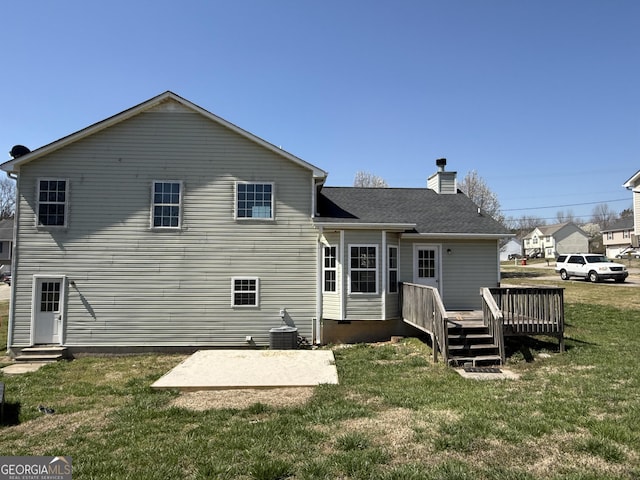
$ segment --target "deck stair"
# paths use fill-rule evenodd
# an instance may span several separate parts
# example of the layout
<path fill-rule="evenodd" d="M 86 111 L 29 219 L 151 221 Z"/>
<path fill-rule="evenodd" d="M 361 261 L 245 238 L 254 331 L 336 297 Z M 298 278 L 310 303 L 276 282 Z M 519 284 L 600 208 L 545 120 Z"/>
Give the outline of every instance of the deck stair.
<path fill-rule="evenodd" d="M 68 359 L 68 350 L 66 347 L 56 346 L 36 346 L 23 348 L 18 356 L 13 359 L 17 362 L 30 363 L 50 363 Z"/>
<path fill-rule="evenodd" d="M 484 325 L 482 319 L 472 314 L 454 314 L 449 317 L 448 326 L 448 355 L 450 364 L 457 366 L 471 366 L 475 367 L 479 365 L 487 366 L 492 365 L 501 365 L 501 359 L 499 347 L 493 337 L 489 332 L 488 327 Z"/>

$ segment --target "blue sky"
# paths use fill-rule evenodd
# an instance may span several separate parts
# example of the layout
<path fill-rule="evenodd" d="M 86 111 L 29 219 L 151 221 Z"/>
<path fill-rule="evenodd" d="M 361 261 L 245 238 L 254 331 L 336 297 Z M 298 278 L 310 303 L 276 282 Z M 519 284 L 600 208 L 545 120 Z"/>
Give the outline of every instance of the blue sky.
<path fill-rule="evenodd" d="M 552 222 L 560 209 L 588 219 L 595 204 L 606 203 L 616 212 L 631 206 L 631 194 L 620 185 L 640 169 L 640 2 L 633 0 L 393 0 L 309 0 L 111 1 L 23 0 L 3 3 L 0 36 L 0 149 L 20 143 L 34 149 L 169 90 L 330 172 L 328 185 L 351 185 L 356 171 L 365 170 L 384 178 L 391 187 L 422 187 L 435 168 L 435 159 L 445 156 L 460 178 L 475 169 L 498 196 L 506 216 L 534 215 Z"/>

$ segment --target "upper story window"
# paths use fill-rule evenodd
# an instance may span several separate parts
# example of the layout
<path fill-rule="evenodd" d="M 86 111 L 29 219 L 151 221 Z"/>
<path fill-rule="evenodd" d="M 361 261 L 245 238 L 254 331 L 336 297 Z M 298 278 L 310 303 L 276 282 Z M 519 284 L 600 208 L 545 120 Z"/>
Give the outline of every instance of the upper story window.
<path fill-rule="evenodd" d="M 236 218 L 241 219 L 266 219 L 270 220 L 274 219 L 273 188 L 273 183 L 239 183 L 236 184 Z"/>
<path fill-rule="evenodd" d="M 336 292 L 336 252 L 337 250 L 335 246 L 325 246 L 323 249 L 323 273 L 323 286 L 324 292 Z"/>
<path fill-rule="evenodd" d="M 181 222 L 182 183 L 178 181 L 153 181 L 152 210 L 152 228 L 181 228 Z"/>
<path fill-rule="evenodd" d="M 624 230 L 623 233 L 623 238 L 625 239 L 629 239 L 630 237 L 631 231 L 629 230 Z"/>
<path fill-rule="evenodd" d="M 614 233 L 612 232 L 607 232 L 607 240 L 613 240 L 614 238 Z"/>
<path fill-rule="evenodd" d="M 377 246 L 373 245 L 350 245 L 349 249 L 350 253 L 350 293 L 377 293 Z"/>
<path fill-rule="evenodd" d="M 49 226 L 64 227 L 67 225 L 68 207 L 68 181 L 63 179 L 40 179 L 38 182 L 38 193 L 37 222 L 38 226 Z"/>

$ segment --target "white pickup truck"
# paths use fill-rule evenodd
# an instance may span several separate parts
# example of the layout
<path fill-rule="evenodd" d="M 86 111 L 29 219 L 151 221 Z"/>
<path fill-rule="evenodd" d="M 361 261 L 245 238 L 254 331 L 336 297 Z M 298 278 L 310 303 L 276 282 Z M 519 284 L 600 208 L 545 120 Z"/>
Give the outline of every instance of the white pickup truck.
<path fill-rule="evenodd" d="M 627 268 L 622 264 L 611 262 L 604 255 L 598 254 L 570 254 L 568 255 L 561 255 L 557 258 L 555 270 L 563 280 L 567 280 L 571 277 L 581 277 L 595 283 L 605 279 L 613 279 L 617 282 L 624 282 L 628 275 Z"/>

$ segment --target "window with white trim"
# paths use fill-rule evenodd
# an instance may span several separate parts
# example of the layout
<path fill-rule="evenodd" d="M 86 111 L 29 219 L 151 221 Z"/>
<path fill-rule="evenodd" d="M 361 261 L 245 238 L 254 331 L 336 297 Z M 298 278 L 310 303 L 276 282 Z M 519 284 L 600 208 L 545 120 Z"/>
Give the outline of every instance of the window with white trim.
<path fill-rule="evenodd" d="M 336 292 L 336 280 L 337 276 L 336 259 L 337 250 L 335 246 L 325 246 L 323 249 L 323 288 L 324 292 Z"/>
<path fill-rule="evenodd" d="M 234 277 L 232 280 L 232 307 L 251 307 L 259 305 L 259 279 L 255 277 Z"/>
<path fill-rule="evenodd" d="M 152 208 L 152 228 L 181 228 L 182 182 L 178 181 L 153 181 Z"/>
<path fill-rule="evenodd" d="M 630 237 L 631 231 L 629 230 L 624 230 L 623 233 L 623 238 L 625 239 L 629 239 Z"/>
<path fill-rule="evenodd" d="M 607 240 L 613 240 L 614 238 L 614 233 L 612 232 L 607 232 Z"/>
<path fill-rule="evenodd" d="M 394 246 L 389 246 L 388 249 L 388 293 L 398 293 L 398 247 Z"/>
<path fill-rule="evenodd" d="M 37 222 L 38 226 L 49 226 L 64 227 L 67 225 L 68 183 L 66 179 L 40 179 L 38 182 L 38 210 Z"/>
<path fill-rule="evenodd" d="M 377 263 L 377 245 L 349 245 L 350 264 L 350 293 L 377 293 L 377 280 L 378 276 Z"/>
<path fill-rule="evenodd" d="M 244 183 L 238 182 L 236 185 L 236 218 L 241 219 L 266 219 L 271 220 L 274 218 L 273 197 L 273 193 L 274 187 L 272 183 Z"/>

